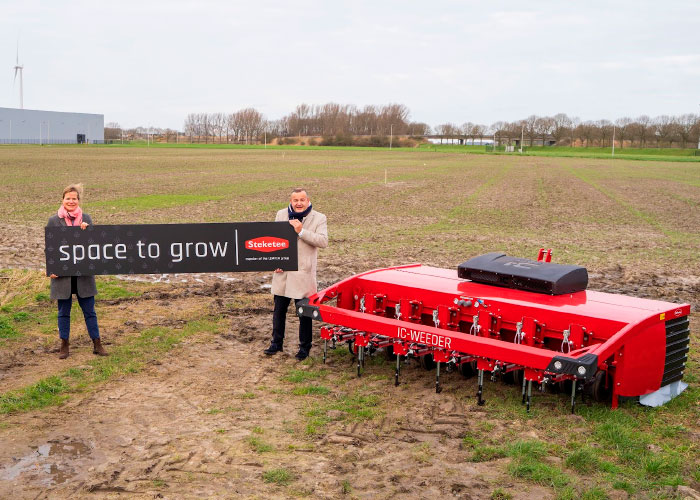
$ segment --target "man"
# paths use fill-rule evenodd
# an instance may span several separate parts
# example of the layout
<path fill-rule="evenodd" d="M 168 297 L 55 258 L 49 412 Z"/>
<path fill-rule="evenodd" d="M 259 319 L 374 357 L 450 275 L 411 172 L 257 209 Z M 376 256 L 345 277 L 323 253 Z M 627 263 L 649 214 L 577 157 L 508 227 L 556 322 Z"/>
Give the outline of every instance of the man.
<path fill-rule="evenodd" d="M 274 297 L 273 328 L 271 345 L 263 352 L 268 355 L 272 355 L 283 350 L 286 316 L 291 299 L 295 299 L 295 303 L 317 292 L 316 272 L 318 248 L 326 248 L 328 244 L 327 227 L 327 220 L 325 215 L 313 210 L 309 196 L 306 190 L 298 188 L 291 193 L 289 206 L 277 212 L 275 221 L 288 221 L 297 233 L 298 241 L 298 271 L 289 271 L 275 270 L 272 281 L 272 293 Z M 299 350 L 295 357 L 300 361 L 308 357 L 312 340 L 312 319 L 307 317 L 301 317 L 299 328 Z"/>

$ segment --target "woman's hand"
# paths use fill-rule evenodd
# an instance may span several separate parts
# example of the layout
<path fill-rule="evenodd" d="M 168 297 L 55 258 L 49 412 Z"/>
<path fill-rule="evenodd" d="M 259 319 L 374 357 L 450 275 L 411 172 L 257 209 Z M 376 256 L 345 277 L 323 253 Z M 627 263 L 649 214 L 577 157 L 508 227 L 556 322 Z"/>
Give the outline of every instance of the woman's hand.
<path fill-rule="evenodd" d="M 80 226 L 82 230 L 85 230 L 88 226 L 89 224 L 86 222 L 82 222 Z"/>
<path fill-rule="evenodd" d="M 52 279 L 58 278 L 58 276 L 52 273 L 49 277 Z"/>

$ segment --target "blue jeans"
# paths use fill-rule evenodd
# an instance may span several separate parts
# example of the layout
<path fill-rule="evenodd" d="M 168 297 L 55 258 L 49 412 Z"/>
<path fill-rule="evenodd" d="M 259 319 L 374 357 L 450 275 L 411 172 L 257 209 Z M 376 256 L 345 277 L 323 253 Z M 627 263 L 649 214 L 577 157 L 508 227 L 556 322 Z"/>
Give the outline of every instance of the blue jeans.
<path fill-rule="evenodd" d="M 85 322 L 90 338 L 95 340 L 100 338 L 96 312 L 94 307 L 95 303 L 94 296 L 82 298 L 76 295 L 85 319 Z M 70 320 L 72 304 L 72 295 L 67 299 L 58 299 L 58 323 L 59 335 L 61 339 L 68 340 L 70 332 Z"/>

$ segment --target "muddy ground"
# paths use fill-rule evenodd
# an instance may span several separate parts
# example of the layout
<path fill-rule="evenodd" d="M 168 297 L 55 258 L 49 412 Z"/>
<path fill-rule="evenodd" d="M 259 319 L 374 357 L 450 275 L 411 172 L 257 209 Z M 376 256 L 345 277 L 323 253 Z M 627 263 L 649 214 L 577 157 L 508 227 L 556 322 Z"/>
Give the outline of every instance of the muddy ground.
<path fill-rule="evenodd" d="M 453 374 L 444 377 L 445 393 L 436 395 L 430 378 L 416 365 L 405 368 L 401 386 L 395 390 L 390 366 L 369 367 L 363 379 L 354 378 L 355 363 L 347 352 L 331 356 L 326 366 L 330 379 L 339 378 L 344 390 L 370 395 L 394 392 L 387 412 L 375 420 L 359 422 L 345 420 L 340 410 L 329 410 L 331 422 L 317 435 L 306 435 L 304 415 L 310 400 L 288 394 L 293 385 L 283 379 L 292 369 L 318 370 L 320 350 L 315 346 L 313 361 L 301 364 L 294 359 L 294 342 L 281 354 L 269 359 L 261 352 L 269 341 L 270 305 L 240 315 L 223 305 L 244 294 L 269 303 L 262 276 L 247 275 L 234 281 L 207 279 L 197 282 L 171 284 L 141 298 L 110 301 L 105 310 L 124 308 L 127 314 L 160 309 L 161 317 L 142 315 L 124 323 L 123 331 L 159 325 L 173 326 L 176 316 L 166 311 L 182 311 L 195 303 L 225 317 L 229 327 L 220 335 L 208 338 L 192 338 L 140 373 L 112 381 L 87 394 L 77 394 L 59 408 L 4 417 L 5 427 L 0 433 L 0 498 L 32 498 L 107 497 L 124 494 L 130 498 L 177 497 L 282 497 L 291 496 L 338 497 L 344 490 L 357 497 L 400 496 L 432 497 L 440 495 L 489 499 L 495 487 L 509 487 L 521 492 L 520 498 L 552 496 L 547 489 L 516 482 L 492 463 L 468 462 L 468 452 L 460 448 L 461 438 L 470 429 L 479 429 L 482 409 L 474 405 L 461 380 Z M 76 346 L 66 362 L 56 360 L 55 346 L 46 352 L 28 347 L 17 356 L 4 353 L 2 391 L 22 386 L 68 366 L 80 367 L 92 356 L 84 334 L 78 329 Z M 263 472 L 275 468 L 288 470 L 293 477 L 287 486 L 263 481 Z M 250 440 L 257 437 L 273 449 L 259 452 Z M 119 342 L 118 333 L 104 332 L 109 346 Z M 521 429 L 534 437 L 537 431 Z"/>
<path fill-rule="evenodd" d="M 355 377 L 355 363 L 347 351 L 332 354 L 321 382 L 334 392 L 379 397 L 381 410 L 374 419 L 359 421 L 346 418 L 342 410 L 326 410 L 329 422 L 320 433 L 307 433 L 308 411 L 315 397 L 290 395 L 295 385 L 284 378 L 293 370 L 317 372 L 322 365 L 318 340 L 310 362 L 299 363 L 293 358 L 295 342 L 288 342 L 286 352 L 271 358 L 261 353 L 269 340 L 271 303 L 265 274 L 166 277 L 141 296 L 102 302 L 103 334 L 109 348 L 127 340 L 131 334 L 156 325 L 176 328 L 191 314 L 223 316 L 224 328 L 219 335 L 191 337 L 160 359 L 155 359 L 140 373 L 108 381 L 90 392 L 74 394 L 64 406 L 4 417 L 0 435 L 0 498 L 94 498 L 295 497 L 336 498 L 344 494 L 359 498 L 431 497 L 488 498 L 499 488 L 518 498 L 554 498 L 552 489 L 517 480 L 506 472 L 508 458 L 475 463 L 461 443 L 465 435 L 487 432 L 495 436 L 537 439 L 548 434 L 545 426 L 489 416 L 475 402 L 475 382 L 453 373 L 443 376 L 444 393 L 434 393 L 434 378 L 415 364 L 404 367 L 401 386 L 394 388 L 392 365 L 370 365 L 362 379 Z M 57 343 L 30 345 L 0 353 L 0 392 L 22 387 L 69 366 L 81 368 L 92 356 L 85 329 L 75 328 L 72 356 L 64 362 L 56 358 Z M 647 276 L 626 281 L 624 268 L 591 277 L 594 288 L 680 300 L 700 298 L 699 281 L 686 277 L 672 279 Z M 266 482 L 266 473 L 279 468 L 291 475 L 285 482 Z M 581 424 L 580 417 L 566 416 L 572 429 Z M 337 278 L 321 275 L 322 287 Z M 230 306 L 243 297 L 248 307 Z M 293 340 L 296 321 L 290 314 Z M 164 277 L 142 277 L 146 280 L 159 281 Z M 562 459 L 549 457 L 555 465 Z"/>

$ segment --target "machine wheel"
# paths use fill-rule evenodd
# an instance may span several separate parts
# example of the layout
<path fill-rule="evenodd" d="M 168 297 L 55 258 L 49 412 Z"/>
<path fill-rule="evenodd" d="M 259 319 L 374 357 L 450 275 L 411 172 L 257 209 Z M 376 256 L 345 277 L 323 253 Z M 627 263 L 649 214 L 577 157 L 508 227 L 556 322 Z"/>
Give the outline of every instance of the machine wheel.
<path fill-rule="evenodd" d="M 470 362 L 459 364 L 459 373 L 465 378 L 471 378 L 477 373 L 476 364 L 475 360 Z"/>
<path fill-rule="evenodd" d="M 431 370 L 435 368 L 436 367 L 436 363 L 434 362 L 432 354 L 427 354 L 419 357 L 420 366 L 426 370 Z"/>
<path fill-rule="evenodd" d="M 354 342 L 353 340 L 349 340 L 347 344 L 348 345 L 348 349 L 351 355 L 354 356 L 355 356 L 356 353 L 354 349 Z"/>
<path fill-rule="evenodd" d="M 384 352 L 386 360 L 391 361 L 395 361 L 396 359 L 396 354 L 394 354 L 393 346 L 387 346 L 384 350 Z"/>
<path fill-rule="evenodd" d="M 600 370 L 595 374 L 592 389 L 592 395 L 593 399 L 597 402 L 606 402 L 610 399 L 611 395 L 611 385 L 607 371 Z"/>

